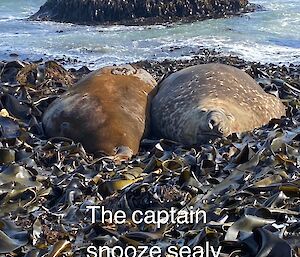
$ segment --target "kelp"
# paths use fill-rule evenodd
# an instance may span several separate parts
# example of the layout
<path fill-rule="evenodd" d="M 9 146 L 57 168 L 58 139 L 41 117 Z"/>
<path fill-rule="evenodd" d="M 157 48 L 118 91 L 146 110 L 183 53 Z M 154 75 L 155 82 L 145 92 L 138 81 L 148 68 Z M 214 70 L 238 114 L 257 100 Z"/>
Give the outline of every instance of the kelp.
<path fill-rule="evenodd" d="M 150 138 L 142 140 L 140 153 L 129 160 L 116 160 L 111 156 L 94 156 L 86 152 L 82 145 L 67 138 L 45 138 L 40 119 L 48 105 L 83 75 L 81 71 L 68 71 L 55 62 L 45 63 L 3 62 L 1 66 L 0 99 L 0 205 L 0 253 L 15 256 L 37 257 L 46 256 L 86 256 L 86 248 L 92 244 L 96 246 L 128 246 L 155 245 L 165 250 L 169 245 L 196 247 L 203 246 L 208 242 L 215 247 L 220 246 L 222 256 L 288 257 L 300 254 L 300 109 L 300 82 L 300 66 L 281 66 L 247 62 L 232 56 L 223 56 L 215 52 L 204 49 L 197 58 L 183 61 L 143 62 L 136 64 L 143 67 L 159 79 L 169 73 L 190 65 L 211 62 L 219 62 L 233 65 L 245 70 L 267 91 L 280 96 L 287 107 L 287 116 L 277 120 L 272 120 L 268 125 L 247 133 L 231 135 L 194 148 L 188 148 L 170 140 Z M 207 214 L 207 222 L 187 224 L 165 224 L 160 227 L 155 224 L 134 224 L 130 217 L 134 211 L 161 210 L 187 210 L 191 208 L 205 210 Z M 102 206 L 111 211 L 123 210 L 127 216 L 125 224 L 117 224 L 109 221 L 92 223 L 91 212 L 87 207 L 93 205 Z M 101 214 L 97 209 L 96 218 Z"/>
<path fill-rule="evenodd" d="M 247 0 L 224 0 L 220 1 L 210 0 L 187 0 L 183 1 L 163 0 L 159 1 L 147 0 L 132 1 L 124 0 L 116 0 L 110 1 L 104 0 L 100 1 L 96 0 L 91 1 L 89 0 L 67 0 L 63 1 L 53 0 L 49 0 L 42 6 L 39 11 L 30 17 L 30 19 L 37 20 L 48 20 L 62 22 L 67 22 L 94 25 L 97 24 L 125 24 L 146 25 L 160 23 L 179 21 L 193 21 L 211 18 L 217 18 L 240 14 L 242 12 L 249 12 L 262 8 L 253 4 L 249 4 Z"/>
<path fill-rule="evenodd" d="M 21 247 L 26 245 L 28 242 L 29 237 L 26 231 L 23 231 L 12 222 L 10 220 L 0 219 L 0 254 L 7 253 L 11 252 Z"/>

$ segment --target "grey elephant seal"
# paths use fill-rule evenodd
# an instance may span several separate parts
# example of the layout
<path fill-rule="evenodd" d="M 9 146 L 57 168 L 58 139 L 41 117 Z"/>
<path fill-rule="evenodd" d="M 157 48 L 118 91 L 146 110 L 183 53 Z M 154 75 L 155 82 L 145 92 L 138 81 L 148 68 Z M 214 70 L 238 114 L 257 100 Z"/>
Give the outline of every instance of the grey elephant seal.
<path fill-rule="evenodd" d="M 274 96 L 267 93 L 245 72 L 236 68 L 227 65 L 219 64 L 204 64 L 190 67 L 179 71 L 172 74 L 160 83 L 158 92 L 152 101 L 151 108 L 151 122 L 153 131 L 156 135 L 176 141 L 186 145 L 192 145 L 206 142 L 217 137 L 227 136 L 235 132 L 241 132 L 250 131 L 267 123 L 274 118 L 279 118 L 285 115 L 285 107 L 280 100 Z"/>
<path fill-rule="evenodd" d="M 149 115 L 149 95 L 156 85 L 156 81 L 149 73 L 142 69 L 135 68 L 130 65 L 121 66 L 106 67 L 92 73 L 85 78 L 52 103 L 45 112 L 42 120 L 46 135 L 50 137 L 65 137 L 70 138 L 77 142 L 81 142 L 87 151 L 92 153 L 101 152 L 110 155 L 118 153 L 118 149 L 125 149 L 124 147 L 129 147 L 135 155 L 138 151 L 141 138 L 145 135 L 146 131 L 147 119 Z M 126 155 L 130 155 L 126 149 Z"/>

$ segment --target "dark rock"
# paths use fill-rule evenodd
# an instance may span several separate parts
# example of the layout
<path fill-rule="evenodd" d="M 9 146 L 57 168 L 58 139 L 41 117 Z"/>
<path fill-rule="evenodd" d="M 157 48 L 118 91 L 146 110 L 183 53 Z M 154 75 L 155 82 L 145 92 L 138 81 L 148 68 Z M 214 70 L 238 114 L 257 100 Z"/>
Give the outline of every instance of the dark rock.
<path fill-rule="evenodd" d="M 89 68 L 85 66 L 83 66 L 77 71 L 83 73 L 88 73 L 92 71 L 90 70 L 89 69 Z"/>
<path fill-rule="evenodd" d="M 226 17 L 228 15 L 238 14 L 247 11 L 252 11 L 255 9 L 254 5 L 248 4 L 248 0 L 162 0 L 161 1 L 155 0 L 85 0 L 48 0 L 40 9 L 37 13 L 30 17 L 30 19 L 37 20 L 49 20 L 61 22 L 67 22 L 85 24 L 107 24 L 115 23 L 128 25 L 133 24 L 137 25 L 144 24 L 151 24 L 175 21 L 191 21 L 212 18 Z"/>
<path fill-rule="evenodd" d="M 16 57 L 20 56 L 16 53 L 12 53 L 8 56 L 16 58 Z"/>
<path fill-rule="evenodd" d="M 20 69 L 22 69 L 25 65 L 25 64 L 19 61 L 11 61 L 13 62 L 9 62 L 4 65 L 0 72 L 0 80 L 3 82 L 16 83 L 16 76 Z"/>

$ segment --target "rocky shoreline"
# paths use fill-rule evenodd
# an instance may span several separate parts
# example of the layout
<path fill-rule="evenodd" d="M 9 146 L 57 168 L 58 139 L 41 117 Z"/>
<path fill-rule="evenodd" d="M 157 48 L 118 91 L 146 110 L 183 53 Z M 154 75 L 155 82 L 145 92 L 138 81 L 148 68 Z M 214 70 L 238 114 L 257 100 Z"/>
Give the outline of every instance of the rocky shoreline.
<path fill-rule="evenodd" d="M 149 25 L 173 22 L 190 22 L 213 18 L 220 18 L 235 15 L 239 15 L 242 13 L 251 12 L 262 9 L 261 6 L 249 3 L 248 0 L 211 0 L 207 1 L 199 0 L 193 0 L 175 1 L 171 0 L 158 1 L 154 0 L 130 1 L 121 1 L 117 0 L 111 1 L 96 1 L 68 0 L 64 1 L 54 0 L 48 0 L 40 9 L 39 11 L 30 17 L 31 20 L 63 22 L 79 24 L 94 25 L 100 24 L 109 25 L 115 24 L 130 25 Z"/>
<path fill-rule="evenodd" d="M 300 195 L 299 151 L 300 133 L 300 65 L 277 65 L 246 61 L 234 56 L 225 56 L 209 49 L 200 49 L 196 56 L 188 60 L 143 61 L 134 64 L 147 70 L 158 80 L 175 71 L 192 65 L 213 62 L 229 64 L 244 70 L 254 78 L 266 91 L 279 96 L 287 107 L 287 117 L 272 121 L 267 125 L 252 132 L 232 136 L 190 149 L 166 140 L 148 139 L 143 140 L 140 153 L 128 162 L 116 163 L 108 156 L 97 158 L 87 153 L 81 145 L 66 138 L 53 138 L 48 140 L 44 135 L 40 120 L 46 108 L 56 97 L 64 92 L 83 76 L 91 72 L 86 68 L 67 70 L 54 61 L 38 63 L 12 62 L 0 62 L 0 128 L 1 132 L 0 167 L 0 240 L 6 243 L 0 245 L 0 253 L 9 256 L 59 256 L 86 256 L 86 247 L 92 243 L 97 246 L 153 245 L 163 248 L 169 244 L 193 246 L 204 246 L 206 241 L 215 246 L 222 245 L 221 256 L 245 256 L 295 257 L 300 255 L 300 211 L 299 207 Z M 105 223 L 92 224 L 90 215 L 85 206 L 93 204 L 114 211 L 121 209 L 129 215 L 135 210 L 169 210 L 174 207 L 178 210 L 192 206 L 207 211 L 207 224 L 169 225 L 162 228 L 143 224 L 135 225 L 128 219 L 125 224 Z"/>

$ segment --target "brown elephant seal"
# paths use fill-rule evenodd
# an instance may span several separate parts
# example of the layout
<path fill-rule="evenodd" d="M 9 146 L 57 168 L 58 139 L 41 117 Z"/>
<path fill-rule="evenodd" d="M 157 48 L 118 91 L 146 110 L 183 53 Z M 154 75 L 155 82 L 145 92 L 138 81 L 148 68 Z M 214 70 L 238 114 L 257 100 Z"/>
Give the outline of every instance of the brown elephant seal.
<path fill-rule="evenodd" d="M 147 131 L 146 125 L 149 111 L 149 99 L 151 91 L 155 88 L 156 82 L 150 74 L 142 69 L 135 68 L 130 65 L 105 67 L 90 74 L 52 103 L 45 112 L 42 120 L 46 135 L 50 137 L 66 137 L 82 143 L 86 150 L 93 153 L 102 152 L 109 155 L 120 154 L 120 150 L 129 147 L 135 155 L 138 152 L 140 141 L 143 136 Z"/>
<path fill-rule="evenodd" d="M 241 132 L 250 131 L 267 123 L 273 118 L 279 118 L 285 115 L 285 107 L 280 100 L 274 96 L 267 93 L 245 72 L 236 68 L 226 65 L 213 63 L 193 66 L 179 71 L 172 74 L 161 82 L 159 86 L 158 92 L 152 101 L 151 108 L 151 122 L 153 131 L 156 135 L 176 141 L 186 145 L 192 145 L 206 142 L 217 137 L 227 136 L 235 132 Z"/>

